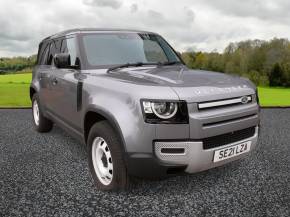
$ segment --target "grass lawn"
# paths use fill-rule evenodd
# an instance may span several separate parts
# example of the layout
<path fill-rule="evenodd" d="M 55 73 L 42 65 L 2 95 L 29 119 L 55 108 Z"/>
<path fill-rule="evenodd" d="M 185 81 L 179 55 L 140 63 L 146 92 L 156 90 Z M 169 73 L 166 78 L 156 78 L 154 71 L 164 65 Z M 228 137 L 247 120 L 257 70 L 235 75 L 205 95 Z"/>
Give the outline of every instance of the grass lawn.
<path fill-rule="evenodd" d="M 31 78 L 31 73 L 26 73 L 23 74 L 0 75 L 0 107 L 31 107 L 31 102 L 29 96 L 29 89 Z M 262 106 L 290 106 L 290 88 L 278 88 L 262 87 L 258 87 L 259 92 L 260 102 Z"/>
<path fill-rule="evenodd" d="M 31 103 L 29 95 L 29 89 L 31 78 L 32 77 L 31 73 L 28 73 L 24 74 L 18 74 L 4 75 L 0 75 L 0 107 L 30 107 Z"/>
<path fill-rule="evenodd" d="M 24 84 L 22 83 L 30 84 L 32 78 L 32 74 L 30 73 L 26 73 L 24 74 L 12 74 L 4 75 L 0 75 L 0 84 L 7 83 L 19 83 Z"/>
<path fill-rule="evenodd" d="M 0 83 L 0 107 L 30 107 L 31 105 L 31 101 L 29 95 L 29 88 L 30 84 L 4 84 Z"/>
<path fill-rule="evenodd" d="M 282 88 L 276 87 L 278 88 L 268 87 L 259 87 L 258 90 L 260 100 L 260 104 L 263 106 L 290 106 L 290 88 Z"/>

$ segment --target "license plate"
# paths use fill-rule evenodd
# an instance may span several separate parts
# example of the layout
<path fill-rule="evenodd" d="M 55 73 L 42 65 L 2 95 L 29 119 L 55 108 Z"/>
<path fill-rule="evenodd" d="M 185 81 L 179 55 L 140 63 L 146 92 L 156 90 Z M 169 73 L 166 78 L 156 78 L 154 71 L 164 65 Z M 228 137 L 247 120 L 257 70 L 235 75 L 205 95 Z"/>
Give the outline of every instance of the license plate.
<path fill-rule="evenodd" d="M 222 149 L 218 150 L 214 152 L 214 157 L 213 162 L 217 162 L 231 158 L 245 153 L 250 151 L 251 141 L 246 141 L 248 142 L 245 142 L 232 146 Z"/>

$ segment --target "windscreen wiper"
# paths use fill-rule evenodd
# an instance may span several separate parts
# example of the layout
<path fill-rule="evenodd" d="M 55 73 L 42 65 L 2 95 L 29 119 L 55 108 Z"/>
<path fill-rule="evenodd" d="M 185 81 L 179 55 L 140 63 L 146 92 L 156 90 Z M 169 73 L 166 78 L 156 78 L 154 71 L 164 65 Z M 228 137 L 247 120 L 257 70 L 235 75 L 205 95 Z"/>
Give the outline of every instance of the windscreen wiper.
<path fill-rule="evenodd" d="M 118 69 L 132 67 L 138 67 L 148 65 L 156 65 L 159 63 L 147 63 L 141 62 L 138 62 L 134 63 L 128 63 L 115 66 L 108 68 L 107 72 L 108 72 Z"/>

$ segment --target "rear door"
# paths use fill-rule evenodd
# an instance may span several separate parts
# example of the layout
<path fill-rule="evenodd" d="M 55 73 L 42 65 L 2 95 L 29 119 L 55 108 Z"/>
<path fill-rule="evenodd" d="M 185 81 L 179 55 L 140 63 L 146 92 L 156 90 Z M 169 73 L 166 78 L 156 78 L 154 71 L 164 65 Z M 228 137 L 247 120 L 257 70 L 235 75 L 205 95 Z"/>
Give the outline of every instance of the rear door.
<path fill-rule="evenodd" d="M 40 87 L 38 95 L 39 95 L 41 105 L 46 108 L 48 108 L 50 104 L 49 93 L 50 86 L 50 82 L 51 66 L 47 64 L 48 55 L 49 53 L 49 49 L 50 43 L 46 41 L 44 41 L 40 49 L 39 54 L 38 60 L 37 69 L 36 69 L 38 73 L 37 72 L 36 78 L 39 82 Z"/>

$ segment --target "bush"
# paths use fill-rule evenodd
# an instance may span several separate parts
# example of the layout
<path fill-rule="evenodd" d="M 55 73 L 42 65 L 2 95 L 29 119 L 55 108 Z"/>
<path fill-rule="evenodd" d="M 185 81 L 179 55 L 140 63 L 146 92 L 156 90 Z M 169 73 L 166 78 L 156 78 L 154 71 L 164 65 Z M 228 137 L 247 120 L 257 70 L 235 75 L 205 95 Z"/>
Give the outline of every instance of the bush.
<path fill-rule="evenodd" d="M 249 72 L 249 78 L 255 85 L 259 85 L 260 81 L 260 75 L 258 71 L 252 70 Z"/>
<path fill-rule="evenodd" d="M 259 84 L 257 85 L 262 86 L 269 86 L 269 79 L 267 75 L 261 75 L 259 78 Z"/>
<path fill-rule="evenodd" d="M 257 71 L 253 70 L 252 70 L 244 77 L 248 77 L 255 85 L 260 86 L 269 86 L 269 79 L 267 75 L 263 75 L 263 74 Z"/>

